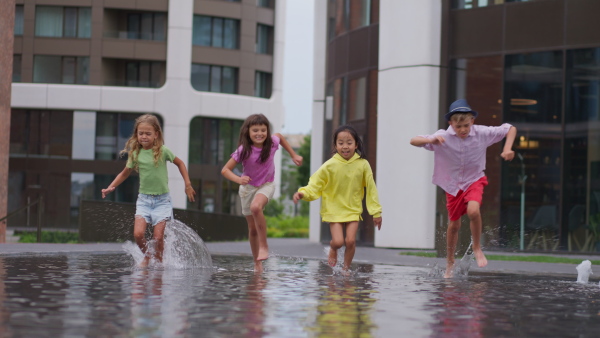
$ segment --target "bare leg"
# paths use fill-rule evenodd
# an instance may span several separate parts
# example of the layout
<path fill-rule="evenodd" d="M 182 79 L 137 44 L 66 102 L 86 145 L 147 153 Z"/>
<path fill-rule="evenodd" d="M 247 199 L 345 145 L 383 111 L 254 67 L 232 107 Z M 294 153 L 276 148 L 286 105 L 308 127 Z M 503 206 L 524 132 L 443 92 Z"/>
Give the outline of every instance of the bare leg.
<path fill-rule="evenodd" d="M 166 226 L 166 221 L 164 221 L 157 223 L 154 227 L 153 236 L 155 243 L 155 258 L 158 262 L 162 262 L 163 258 L 164 248 L 164 234 Z"/>
<path fill-rule="evenodd" d="M 254 198 L 252 202 L 250 207 L 254 221 L 255 228 L 257 233 L 258 253 L 256 257 L 256 261 L 262 261 L 268 259 L 269 253 L 268 251 L 267 234 L 266 220 L 264 216 L 263 211 L 264 206 L 268 203 L 268 198 L 264 194 L 258 193 Z"/>
<path fill-rule="evenodd" d="M 460 219 L 452 221 L 449 221 L 447 232 L 447 260 L 446 271 L 443 278 L 451 278 L 453 274 L 453 270 L 455 261 L 454 257 L 456 249 L 458 238 L 458 234 L 461 224 Z"/>
<path fill-rule="evenodd" d="M 330 242 L 330 249 L 328 259 L 328 264 L 333 267 L 337 264 L 337 250 L 344 245 L 343 228 L 342 223 L 330 223 L 330 231 L 332 236 L 332 240 Z"/>
<path fill-rule="evenodd" d="M 248 225 L 249 240 L 252 253 L 254 261 L 254 270 L 257 272 L 263 272 L 262 261 L 257 261 L 258 251 L 258 233 L 256 229 L 253 216 L 246 216 L 246 218 Z"/>
<path fill-rule="evenodd" d="M 467 207 L 467 214 L 470 220 L 470 226 L 472 237 L 473 244 L 472 245 L 474 255 L 477 263 L 479 267 L 485 267 L 487 264 L 487 260 L 481 248 L 481 243 L 482 223 L 480 209 L 480 204 L 475 201 L 469 201 Z"/>
<path fill-rule="evenodd" d="M 139 265 L 139 267 L 146 267 L 149 263 L 150 258 L 147 254 L 147 242 L 145 238 L 145 233 L 147 225 L 146 220 L 142 217 L 136 216 L 134 224 L 134 238 L 136 243 L 144 255 L 144 259 Z"/>
<path fill-rule="evenodd" d="M 345 271 L 349 270 L 351 264 L 355 253 L 356 243 L 356 235 L 358 227 L 358 221 L 353 221 L 355 222 L 350 222 L 346 223 L 346 229 L 345 248 L 343 268 Z"/>

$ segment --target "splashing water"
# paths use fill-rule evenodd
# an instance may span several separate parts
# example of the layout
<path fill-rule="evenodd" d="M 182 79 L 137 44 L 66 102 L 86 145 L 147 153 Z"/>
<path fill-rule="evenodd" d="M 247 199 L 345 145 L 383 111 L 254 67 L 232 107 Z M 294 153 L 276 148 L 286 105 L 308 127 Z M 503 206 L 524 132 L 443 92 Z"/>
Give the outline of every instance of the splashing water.
<path fill-rule="evenodd" d="M 576 269 L 578 272 L 577 283 L 581 283 L 585 284 L 588 283 L 589 279 L 589 275 L 593 273 L 591 269 L 591 265 L 592 265 L 590 260 L 585 260 L 577 266 Z"/>
<path fill-rule="evenodd" d="M 457 263 L 456 261 L 454 265 L 452 274 L 452 278 L 464 278 L 468 277 L 469 272 L 471 264 L 474 260 L 474 256 L 473 251 L 469 252 L 471 249 L 472 241 L 461 259 Z M 430 270 L 427 275 L 430 278 L 443 278 L 445 274 L 445 268 L 440 267 L 436 262 Z"/>
<path fill-rule="evenodd" d="M 211 255 L 202 239 L 196 232 L 183 223 L 177 220 L 172 220 L 167 222 L 165 232 L 165 243 L 163 257 L 163 267 L 176 268 L 213 268 Z M 136 244 L 130 241 L 123 243 L 123 249 L 131 255 L 137 265 L 143 260 L 144 255 Z M 155 241 L 151 240 L 148 243 L 148 254 L 153 257 Z M 151 259 L 150 266 L 160 264 Z"/>
<path fill-rule="evenodd" d="M 339 273 L 343 273 L 343 265 L 344 259 L 345 247 L 341 247 L 341 248 L 337 250 L 337 261 L 336 265 L 332 267 L 334 274 Z M 326 257 L 326 264 L 329 265 L 328 262 L 330 247 L 328 246 L 323 248 L 324 253 Z"/>

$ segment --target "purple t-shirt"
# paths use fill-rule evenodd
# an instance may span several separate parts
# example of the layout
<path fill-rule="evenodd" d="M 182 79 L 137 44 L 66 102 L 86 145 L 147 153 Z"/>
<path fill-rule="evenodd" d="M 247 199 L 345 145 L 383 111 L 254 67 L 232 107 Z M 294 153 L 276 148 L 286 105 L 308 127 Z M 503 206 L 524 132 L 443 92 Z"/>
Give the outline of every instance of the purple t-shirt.
<path fill-rule="evenodd" d="M 250 155 L 246 160 L 242 161 L 243 168 L 243 172 L 242 176 L 247 176 L 251 178 L 249 184 L 258 187 L 265 183 L 274 181 L 275 167 L 273 158 L 275 153 L 279 148 L 280 141 L 279 137 L 272 135 L 271 137 L 273 142 L 269 158 L 264 163 L 260 163 L 260 154 L 263 148 L 258 148 L 251 146 L 252 151 Z M 236 162 L 240 163 L 240 156 L 243 149 L 241 145 L 237 150 L 232 153 L 231 156 Z"/>

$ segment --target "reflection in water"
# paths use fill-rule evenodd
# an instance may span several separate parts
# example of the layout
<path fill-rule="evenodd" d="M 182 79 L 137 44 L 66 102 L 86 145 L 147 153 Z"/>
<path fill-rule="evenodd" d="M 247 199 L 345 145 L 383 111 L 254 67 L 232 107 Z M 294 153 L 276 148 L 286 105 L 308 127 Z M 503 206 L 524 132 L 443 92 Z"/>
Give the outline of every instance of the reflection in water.
<path fill-rule="evenodd" d="M 272 257 L 266 262 L 265 273 L 258 274 L 249 269 L 253 258 L 236 256 L 213 256 L 214 269 L 164 267 L 160 269 L 136 269 L 134 260 L 126 253 L 109 254 L 69 253 L 69 254 L 0 256 L 0 336 L 29 337 L 91 336 L 122 337 L 136 336 L 159 337 L 290 337 L 403 336 L 426 337 L 453 336 L 468 337 L 509 336 L 595 336 L 600 330 L 600 288 L 597 281 L 586 284 L 577 283 L 575 275 L 571 278 L 507 275 L 477 275 L 458 280 L 427 277 L 428 269 L 387 265 L 355 264 L 356 269 L 349 277 L 336 274 L 322 261 Z"/>
<path fill-rule="evenodd" d="M 318 276 L 322 294 L 319 298 L 317 309 L 318 313 L 315 325 L 313 329 L 318 337 L 345 337 L 354 336 L 369 337 L 374 326 L 371 320 L 372 305 L 376 300 L 370 297 L 373 292 L 370 286 L 368 276 L 357 272 L 350 276 L 331 274 L 331 268 L 320 263 Z M 372 272 L 372 265 L 362 265 L 361 272 Z"/>
<path fill-rule="evenodd" d="M 486 316 L 486 310 L 483 305 L 483 297 L 487 291 L 488 284 L 484 282 L 475 284 L 470 288 L 466 289 L 462 287 L 461 282 L 455 281 L 448 281 L 440 285 L 439 290 L 436 294 L 440 297 L 439 302 L 441 309 L 435 316 L 437 321 L 434 325 L 434 331 L 445 336 L 457 336 L 482 337 L 483 320 Z"/>

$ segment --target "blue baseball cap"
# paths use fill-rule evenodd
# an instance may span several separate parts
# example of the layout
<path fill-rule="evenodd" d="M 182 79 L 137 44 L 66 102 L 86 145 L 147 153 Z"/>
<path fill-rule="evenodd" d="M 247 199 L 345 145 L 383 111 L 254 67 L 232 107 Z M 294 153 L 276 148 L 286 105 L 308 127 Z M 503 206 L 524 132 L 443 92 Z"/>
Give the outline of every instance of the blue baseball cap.
<path fill-rule="evenodd" d="M 450 119 L 453 114 L 460 113 L 464 113 L 469 112 L 473 114 L 473 117 L 477 117 L 479 112 L 473 111 L 467 102 L 466 99 L 458 99 L 451 104 L 449 108 L 449 112 L 445 114 L 445 117 L 446 121 L 450 121 Z"/>

